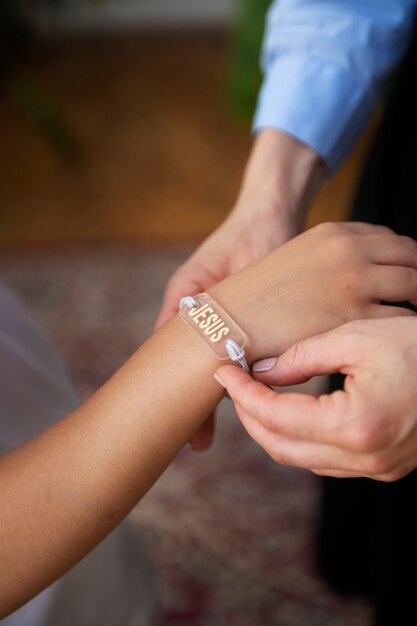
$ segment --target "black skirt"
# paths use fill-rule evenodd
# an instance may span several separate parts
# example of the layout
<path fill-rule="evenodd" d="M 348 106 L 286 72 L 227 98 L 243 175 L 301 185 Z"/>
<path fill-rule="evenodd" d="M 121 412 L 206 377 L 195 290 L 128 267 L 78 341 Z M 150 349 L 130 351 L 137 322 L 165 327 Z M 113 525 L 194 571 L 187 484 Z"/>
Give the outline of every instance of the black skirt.
<path fill-rule="evenodd" d="M 417 587 L 417 470 L 395 483 L 383 483 L 366 479 L 344 479 L 322 478 L 321 514 L 318 537 L 318 564 L 321 575 L 340 592 L 364 594 L 375 602 L 376 610 L 375 624 L 379 626 L 406 624 L 417 624 L 417 602 L 415 598 Z M 358 190 L 353 213 L 354 220 L 387 225 L 398 233 L 417 239 L 417 36 L 414 36 L 410 49 L 392 87 L 383 119 L 370 153 Z M 334 376 L 331 380 L 331 390 L 343 386 L 343 376 Z"/>

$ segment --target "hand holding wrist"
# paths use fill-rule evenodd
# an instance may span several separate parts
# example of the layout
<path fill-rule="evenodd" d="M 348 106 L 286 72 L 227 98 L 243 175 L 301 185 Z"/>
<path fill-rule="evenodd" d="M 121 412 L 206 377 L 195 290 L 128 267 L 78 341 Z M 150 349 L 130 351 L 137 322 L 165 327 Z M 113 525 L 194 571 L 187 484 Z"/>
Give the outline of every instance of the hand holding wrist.
<path fill-rule="evenodd" d="M 172 276 L 165 293 L 164 302 L 156 326 L 160 326 L 176 313 L 179 299 L 192 292 L 204 291 L 244 267 L 256 261 L 298 234 L 302 228 L 306 209 L 322 177 L 323 165 L 317 154 L 309 148 L 288 135 L 279 131 L 266 129 L 258 134 L 246 170 L 240 194 L 233 210 L 225 221 Z"/>

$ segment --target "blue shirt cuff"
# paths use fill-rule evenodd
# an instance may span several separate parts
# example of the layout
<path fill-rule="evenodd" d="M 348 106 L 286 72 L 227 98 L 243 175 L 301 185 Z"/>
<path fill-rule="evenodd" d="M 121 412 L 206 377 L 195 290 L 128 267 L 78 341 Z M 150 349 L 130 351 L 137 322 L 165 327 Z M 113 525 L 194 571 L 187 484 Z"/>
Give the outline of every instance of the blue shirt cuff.
<path fill-rule="evenodd" d="M 364 127 L 376 103 L 376 96 L 367 92 L 365 87 L 357 82 L 347 68 L 318 57 L 308 57 L 304 55 L 290 52 L 277 56 L 269 65 L 267 75 L 259 94 L 258 103 L 253 125 L 255 132 L 265 128 L 275 128 L 290 134 L 309 146 L 322 156 L 331 173 L 339 166 L 351 149 Z"/>

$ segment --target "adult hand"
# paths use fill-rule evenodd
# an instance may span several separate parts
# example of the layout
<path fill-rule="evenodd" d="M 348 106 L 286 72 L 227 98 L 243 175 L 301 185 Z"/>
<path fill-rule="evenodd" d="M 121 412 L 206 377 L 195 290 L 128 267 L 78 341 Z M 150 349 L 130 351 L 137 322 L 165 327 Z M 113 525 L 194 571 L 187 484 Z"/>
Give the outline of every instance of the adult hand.
<path fill-rule="evenodd" d="M 297 343 L 277 359 L 256 363 L 258 382 L 235 366 L 224 366 L 219 369 L 217 375 L 235 403 L 238 414 L 247 431 L 276 462 L 307 468 L 320 475 L 339 477 L 351 477 L 362 476 L 383 481 L 394 481 L 404 476 L 417 467 L 417 318 L 413 316 L 378 320 L 355 321 L 324 334 Z M 285 386 L 305 382 L 314 376 L 338 372 L 346 375 L 344 390 L 317 397 L 299 393 L 277 393 L 265 385 Z M 410 272 L 410 280 L 415 281 L 415 274 Z"/>
<path fill-rule="evenodd" d="M 277 130 L 265 129 L 257 136 L 246 170 L 241 190 L 235 207 L 223 224 L 215 231 L 173 275 L 167 285 L 161 310 L 156 323 L 156 329 L 177 313 L 179 300 L 186 295 L 193 295 L 208 289 L 230 275 L 263 257 L 299 233 L 302 228 L 306 209 L 324 174 L 324 166 L 316 153 L 287 134 Z M 209 446 L 212 438 L 214 420 L 212 415 L 193 438 L 192 445 L 195 450 L 203 450 Z"/>
<path fill-rule="evenodd" d="M 179 301 L 183 296 L 203 292 L 233 273 L 257 260 L 298 234 L 295 225 L 289 222 L 276 211 L 261 210 L 255 215 L 239 206 L 225 221 L 172 276 L 166 288 L 163 305 L 156 323 L 156 329 L 177 313 Z M 214 435 L 215 417 L 212 413 L 195 434 L 190 442 L 194 451 L 204 451 L 210 446 Z"/>
<path fill-rule="evenodd" d="M 178 302 L 184 295 L 194 295 L 209 288 L 238 270 L 261 258 L 299 233 L 302 229 L 306 210 L 324 175 L 324 166 L 318 155 L 311 149 L 285 133 L 277 130 L 265 129 L 256 138 L 246 169 L 241 189 L 235 207 L 223 224 L 207 238 L 186 262 L 176 270 L 167 285 L 161 310 L 156 323 L 157 329 L 178 311 Z"/>

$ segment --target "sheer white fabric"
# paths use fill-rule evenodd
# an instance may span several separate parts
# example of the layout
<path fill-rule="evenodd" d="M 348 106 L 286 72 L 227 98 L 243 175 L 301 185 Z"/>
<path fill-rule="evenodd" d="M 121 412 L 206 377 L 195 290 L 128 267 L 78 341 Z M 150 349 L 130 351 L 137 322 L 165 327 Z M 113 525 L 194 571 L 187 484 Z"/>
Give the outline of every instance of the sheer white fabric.
<path fill-rule="evenodd" d="M 2 621 L 2 626 L 101 626 L 144 626 L 150 623 L 154 602 L 154 588 L 151 568 L 137 532 L 127 519 L 86 558 L 61 579 L 12 615 Z M 79 400 L 70 382 L 63 362 L 47 335 L 30 317 L 7 289 L 0 284 L 0 453 L 3 454 L 44 430 L 77 406 Z"/>

